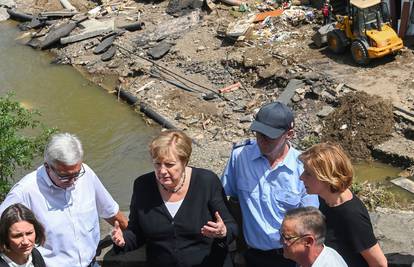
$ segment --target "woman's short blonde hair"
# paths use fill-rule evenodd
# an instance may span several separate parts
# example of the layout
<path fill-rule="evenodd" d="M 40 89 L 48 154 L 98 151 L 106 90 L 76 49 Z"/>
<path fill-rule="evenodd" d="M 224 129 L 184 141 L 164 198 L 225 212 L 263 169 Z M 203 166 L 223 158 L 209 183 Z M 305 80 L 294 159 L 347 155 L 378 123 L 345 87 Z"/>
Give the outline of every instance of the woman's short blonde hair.
<path fill-rule="evenodd" d="M 189 161 L 192 151 L 192 141 L 183 131 L 177 130 L 167 130 L 162 132 L 156 137 L 152 140 L 149 146 L 149 151 L 153 159 L 162 160 L 170 157 L 171 154 L 175 156 L 186 165 Z"/>
<path fill-rule="evenodd" d="M 315 175 L 318 180 L 325 182 L 330 185 L 331 193 L 342 192 L 351 186 L 353 177 L 353 168 L 350 160 L 340 145 L 329 142 L 315 145 L 310 148 L 299 156 L 299 159 L 303 162 L 305 169 Z"/>

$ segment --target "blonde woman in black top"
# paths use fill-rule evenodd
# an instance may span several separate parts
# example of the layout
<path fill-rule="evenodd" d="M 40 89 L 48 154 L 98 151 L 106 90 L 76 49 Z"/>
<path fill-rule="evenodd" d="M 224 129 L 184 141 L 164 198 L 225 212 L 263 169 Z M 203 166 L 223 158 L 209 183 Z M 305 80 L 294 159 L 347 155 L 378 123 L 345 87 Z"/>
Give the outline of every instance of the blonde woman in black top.
<path fill-rule="evenodd" d="M 304 171 L 301 177 L 309 194 L 319 194 L 320 211 L 325 215 L 327 224 L 327 231 L 325 244 L 334 249 L 341 255 L 350 267 L 387 267 L 387 261 L 374 235 L 372 226 L 368 212 L 361 200 L 348 189 L 352 185 L 353 174 L 353 170 L 351 162 L 340 146 L 332 143 L 322 143 L 313 146 L 302 154 L 299 158 L 304 164 Z"/>
<path fill-rule="evenodd" d="M 181 131 L 171 130 L 163 132 L 152 141 L 149 148 L 153 163 L 154 171 L 143 175 L 134 182 L 133 194 L 131 200 L 129 222 L 127 230 L 123 232 L 116 225 L 112 233 L 112 239 L 115 245 L 116 251 L 130 251 L 146 244 L 147 258 L 148 265 L 152 267 L 182 267 L 199 266 L 208 267 L 233 266 L 227 251 L 227 246 L 235 237 L 237 226 L 226 205 L 227 200 L 219 179 L 216 174 L 208 170 L 188 166 L 192 148 L 191 149 L 192 140 Z"/>

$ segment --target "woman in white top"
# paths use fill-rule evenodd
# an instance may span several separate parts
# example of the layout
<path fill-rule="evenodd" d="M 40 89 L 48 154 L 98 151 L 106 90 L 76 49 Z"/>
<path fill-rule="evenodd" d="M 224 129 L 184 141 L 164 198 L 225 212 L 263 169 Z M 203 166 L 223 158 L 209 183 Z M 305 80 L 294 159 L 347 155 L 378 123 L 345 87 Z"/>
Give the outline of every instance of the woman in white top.
<path fill-rule="evenodd" d="M 40 253 L 35 247 L 36 244 L 42 245 L 45 240 L 44 228 L 37 220 L 31 210 L 21 204 L 14 204 L 5 209 L 0 219 L 0 267 L 45 267 L 45 263 Z"/>

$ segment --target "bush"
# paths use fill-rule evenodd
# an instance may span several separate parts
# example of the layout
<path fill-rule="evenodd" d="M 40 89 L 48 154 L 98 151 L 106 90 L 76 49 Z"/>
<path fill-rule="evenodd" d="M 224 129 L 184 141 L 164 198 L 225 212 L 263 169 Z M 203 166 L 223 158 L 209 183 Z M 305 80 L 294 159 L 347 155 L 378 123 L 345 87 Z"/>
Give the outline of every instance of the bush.
<path fill-rule="evenodd" d="M 19 102 L 13 100 L 13 94 L 9 93 L 5 96 L 0 96 L 0 184 L 0 201 L 2 201 L 4 196 L 10 188 L 10 179 L 13 175 L 17 167 L 27 168 L 31 167 L 33 159 L 42 153 L 45 144 L 50 135 L 56 131 L 56 129 L 47 128 L 36 119 L 41 115 L 38 111 L 33 110 L 29 110 L 21 106 Z"/>

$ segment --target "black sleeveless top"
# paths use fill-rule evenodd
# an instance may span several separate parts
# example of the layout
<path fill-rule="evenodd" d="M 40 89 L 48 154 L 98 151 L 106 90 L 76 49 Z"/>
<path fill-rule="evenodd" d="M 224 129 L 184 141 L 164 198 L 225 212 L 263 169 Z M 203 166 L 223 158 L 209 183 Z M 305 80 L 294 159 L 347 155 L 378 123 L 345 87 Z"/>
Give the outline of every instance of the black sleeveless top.
<path fill-rule="evenodd" d="M 32 261 L 34 266 L 37 267 L 46 267 L 44 260 L 39 251 L 35 248 L 32 251 Z M 9 266 L 4 260 L 1 256 L 0 258 L 0 267 L 9 267 Z"/>

